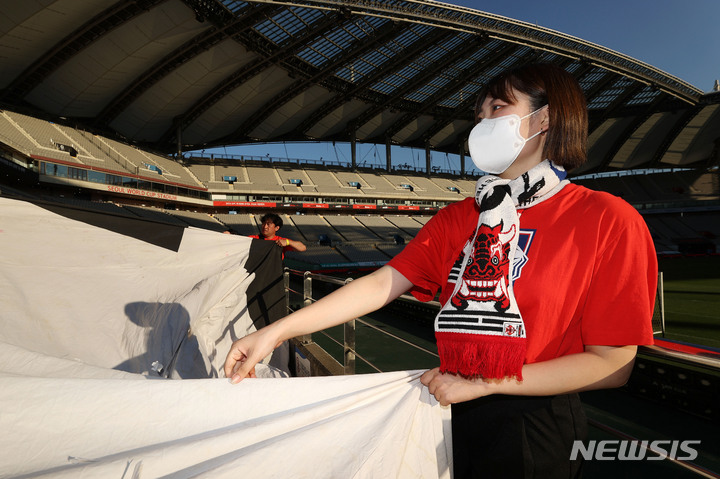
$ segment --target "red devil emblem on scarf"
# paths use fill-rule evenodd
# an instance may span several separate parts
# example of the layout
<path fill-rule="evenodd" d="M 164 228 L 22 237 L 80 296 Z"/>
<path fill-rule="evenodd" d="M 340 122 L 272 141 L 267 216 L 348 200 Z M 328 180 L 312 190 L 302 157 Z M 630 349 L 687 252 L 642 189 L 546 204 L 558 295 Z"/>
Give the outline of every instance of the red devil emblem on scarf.
<path fill-rule="evenodd" d="M 463 274 L 458 292 L 452 299 L 452 305 L 461 310 L 466 308 L 469 301 L 495 302 L 494 307 L 499 312 L 505 312 L 510 306 L 510 300 L 508 294 L 508 288 L 510 264 L 510 252 L 511 242 L 516 233 L 515 226 L 504 232 L 502 223 L 494 227 L 490 227 L 484 224 L 479 227 L 473 246 L 470 262 L 465 269 Z"/>

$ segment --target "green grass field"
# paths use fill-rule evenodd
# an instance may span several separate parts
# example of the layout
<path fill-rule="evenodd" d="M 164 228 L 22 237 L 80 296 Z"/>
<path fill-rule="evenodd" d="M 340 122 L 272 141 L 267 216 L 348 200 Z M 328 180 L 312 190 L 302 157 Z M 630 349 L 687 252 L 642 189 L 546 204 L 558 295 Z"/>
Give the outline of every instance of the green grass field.
<path fill-rule="evenodd" d="M 720 348 L 720 256 L 709 256 L 682 257 L 672 258 L 661 258 L 659 262 L 659 270 L 663 272 L 664 284 L 666 339 L 675 340 L 717 348 Z"/>

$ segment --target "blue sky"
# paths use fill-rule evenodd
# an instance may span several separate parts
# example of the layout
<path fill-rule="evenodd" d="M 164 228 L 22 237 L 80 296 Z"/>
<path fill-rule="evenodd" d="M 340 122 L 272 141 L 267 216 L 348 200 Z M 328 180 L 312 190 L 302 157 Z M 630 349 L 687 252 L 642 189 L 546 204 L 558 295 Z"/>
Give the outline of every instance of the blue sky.
<path fill-rule="evenodd" d="M 720 0 L 550 0 L 541 1 L 533 0 L 455 0 L 446 2 L 512 18 L 555 30 L 601 45 L 649 64 L 681 79 L 706 92 L 711 91 L 715 79 L 720 79 Z"/>
<path fill-rule="evenodd" d="M 512 18 L 555 30 L 606 47 L 644 62 L 677 77 L 706 92 L 712 89 L 715 79 L 720 79 L 720 0 L 516 0 L 455 0 L 446 2 Z M 295 144 L 254 145 L 228 148 L 219 153 L 310 159 L 350 163 L 349 145 L 345 144 L 310 144 Z M 422 169 L 425 164 L 424 151 L 401 148 L 393 148 L 393 164 L 409 164 Z M 358 144 L 358 163 L 385 165 L 385 147 Z M 433 154 L 433 167 L 459 170 L 459 159 L 456 155 Z M 471 169 L 473 165 L 468 157 L 465 169 Z"/>

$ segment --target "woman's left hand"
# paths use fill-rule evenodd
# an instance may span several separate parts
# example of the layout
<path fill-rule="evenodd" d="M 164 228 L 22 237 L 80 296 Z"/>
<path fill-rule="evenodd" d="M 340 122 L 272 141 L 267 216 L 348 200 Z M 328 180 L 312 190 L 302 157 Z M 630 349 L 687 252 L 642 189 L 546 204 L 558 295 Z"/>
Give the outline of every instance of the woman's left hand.
<path fill-rule="evenodd" d="M 598 389 L 618 387 L 626 383 L 631 373 L 637 349 L 635 345 L 621 346 L 586 345 L 584 352 L 571 354 L 548 360 L 524 365 L 522 371 L 522 381 L 509 378 L 501 379 L 468 379 L 448 373 L 443 374 L 436 368 L 425 372 L 420 380 L 443 406 L 494 394 L 526 395 L 541 396 L 572 393 Z"/>
<path fill-rule="evenodd" d="M 465 378 L 461 376 L 448 373 L 441 373 L 438 367 L 425 372 L 421 377 L 421 383 L 428 387 L 429 391 L 438 401 L 443 406 L 466 401 L 491 394 L 491 384 L 486 382 L 481 379 L 473 380 Z"/>

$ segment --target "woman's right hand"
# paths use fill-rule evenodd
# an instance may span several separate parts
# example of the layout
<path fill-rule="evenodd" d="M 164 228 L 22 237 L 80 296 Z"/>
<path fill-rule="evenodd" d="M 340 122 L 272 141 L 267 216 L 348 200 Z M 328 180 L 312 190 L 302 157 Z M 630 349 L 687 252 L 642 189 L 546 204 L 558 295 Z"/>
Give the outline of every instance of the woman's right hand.
<path fill-rule="evenodd" d="M 236 383 L 251 375 L 255 365 L 268 355 L 285 340 L 332 327 L 364 315 L 386 305 L 411 287 L 412 283 L 392 267 L 385 265 L 376 271 L 351 282 L 314 303 L 295 312 L 249 335 L 234 342 L 227 356 L 224 367 L 225 376 L 230 378 L 232 383 Z"/>
<path fill-rule="evenodd" d="M 272 351 L 283 342 L 273 336 L 271 327 L 266 327 L 249 335 L 235 341 L 228 352 L 224 366 L 224 372 L 226 377 L 230 378 L 232 383 L 236 384 L 246 377 L 255 377 L 255 365 L 272 352 Z"/>

